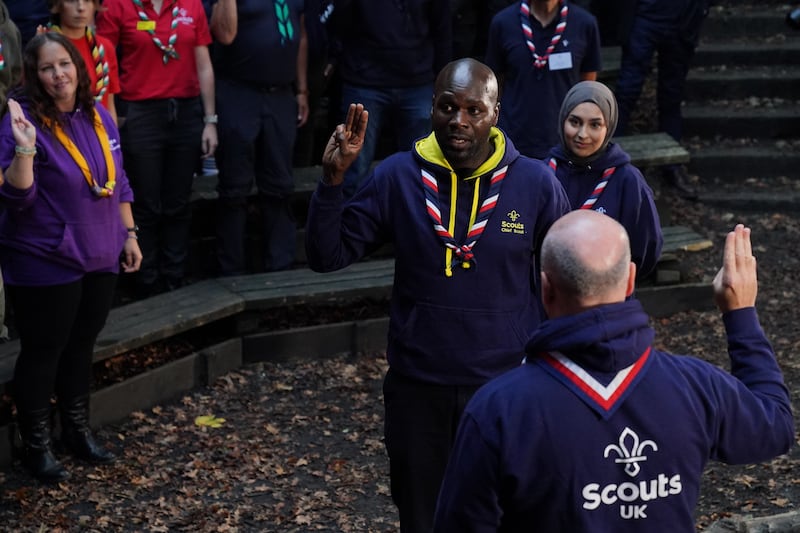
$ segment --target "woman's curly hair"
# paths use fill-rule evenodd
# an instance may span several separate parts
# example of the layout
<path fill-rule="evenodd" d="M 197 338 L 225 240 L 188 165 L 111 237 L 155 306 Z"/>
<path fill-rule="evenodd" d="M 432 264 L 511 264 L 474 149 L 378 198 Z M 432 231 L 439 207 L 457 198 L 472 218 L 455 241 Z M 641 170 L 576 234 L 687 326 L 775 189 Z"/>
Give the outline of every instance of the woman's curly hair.
<path fill-rule="evenodd" d="M 54 32 L 46 32 L 33 37 L 23 51 L 23 77 L 20 89 L 22 97 L 29 101 L 29 108 L 32 118 L 42 126 L 58 124 L 63 126 L 61 118 L 62 112 L 58 110 L 52 97 L 48 94 L 39 78 L 38 69 L 40 50 L 46 43 L 53 42 L 59 44 L 66 50 L 75 66 L 77 75 L 76 108 L 84 111 L 88 117 L 92 117 L 95 103 L 91 90 L 91 84 L 86 65 L 78 50 L 64 35 Z M 19 96 L 12 93 L 12 99 Z"/>

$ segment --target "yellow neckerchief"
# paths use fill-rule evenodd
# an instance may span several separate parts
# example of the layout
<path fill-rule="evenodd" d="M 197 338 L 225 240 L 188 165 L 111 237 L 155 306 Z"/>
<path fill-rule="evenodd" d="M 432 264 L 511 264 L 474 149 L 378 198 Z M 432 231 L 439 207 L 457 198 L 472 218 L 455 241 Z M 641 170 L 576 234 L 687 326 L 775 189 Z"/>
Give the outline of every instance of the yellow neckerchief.
<path fill-rule="evenodd" d="M 415 147 L 418 154 L 425 160 L 450 170 L 451 184 L 450 211 L 448 225 L 448 230 L 451 235 L 455 235 L 455 222 L 457 199 L 457 187 L 458 177 L 455 171 L 446 159 L 439 146 L 434 133 L 416 142 Z M 482 164 L 469 176 L 464 180 L 475 179 L 473 198 L 469 221 L 467 227 L 469 228 L 474 224 L 480 203 L 480 177 L 495 169 L 500 163 L 505 155 L 506 145 L 504 136 L 498 128 L 492 126 L 489 136 L 489 142 L 494 146 L 494 150 L 487 160 Z M 445 261 L 445 275 L 450 278 L 452 274 L 453 249 L 445 248 L 446 252 Z M 463 268 L 470 268 L 470 263 L 461 263 Z"/>
<path fill-rule="evenodd" d="M 43 120 L 44 125 L 50 129 L 56 138 L 67 151 L 81 170 L 90 189 L 96 196 L 103 197 L 112 196 L 116 183 L 116 169 L 111 152 L 108 134 L 96 109 L 93 109 L 93 121 L 94 129 L 102 150 L 107 171 L 107 180 L 105 185 L 101 187 L 93 177 L 85 158 L 78 148 L 65 132 L 59 123 L 52 124 L 47 118 Z"/>

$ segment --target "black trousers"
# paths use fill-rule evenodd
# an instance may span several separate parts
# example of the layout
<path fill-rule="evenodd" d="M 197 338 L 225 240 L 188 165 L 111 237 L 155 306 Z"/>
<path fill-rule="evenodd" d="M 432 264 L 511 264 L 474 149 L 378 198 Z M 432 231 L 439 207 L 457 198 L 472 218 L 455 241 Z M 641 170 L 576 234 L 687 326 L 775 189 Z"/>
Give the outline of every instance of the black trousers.
<path fill-rule="evenodd" d="M 46 286 L 5 286 L 13 310 L 20 341 L 20 351 L 15 365 L 13 383 L 13 394 L 18 411 L 22 414 L 36 410 L 47 408 L 54 391 L 60 399 L 72 399 L 88 394 L 90 390 L 92 356 L 96 339 L 105 323 L 111 307 L 117 276 L 112 273 L 90 273 L 77 281 L 65 284 Z"/>
<path fill-rule="evenodd" d="M 154 285 L 162 276 L 168 284 L 177 285 L 183 280 L 188 250 L 191 220 L 190 201 L 194 171 L 201 155 L 202 111 L 200 97 L 177 99 L 164 99 L 128 102 L 126 120 L 121 129 L 121 137 L 125 169 L 134 193 L 133 214 L 139 229 L 139 243 L 144 258 L 137 277 L 139 284 L 145 287 Z"/>
<path fill-rule="evenodd" d="M 383 387 L 385 410 L 385 443 L 390 462 L 390 479 L 392 499 L 398 508 L 402 533 L 428 533 L 432 528 L 437 498 L 462 411 L 479 386 L 448 386 L 425 383 L 402 376 L 390 369 L 385 378 Z"/>
<path fill-rule="evenodd" d="M 291 203 L 294 186 L 292 170 L 292 153 L 297 130 L 297 103 L 290 86 L 259 88 L 229 80 L 221 79 L 217 81 L 217 110 L 219 114 L 219 146 L 216 157 L 219 174 L 218 190 L 217 253 L 220 275 L 239 275 L 247 272 L 247 249 L 245 236 L 247 225 L 247 198 L 254 184 L 258 191 L 263 249 L 263 271 L 285 270 L 291 267 L 295 259 L 296 237 L 296 224 Z"/>

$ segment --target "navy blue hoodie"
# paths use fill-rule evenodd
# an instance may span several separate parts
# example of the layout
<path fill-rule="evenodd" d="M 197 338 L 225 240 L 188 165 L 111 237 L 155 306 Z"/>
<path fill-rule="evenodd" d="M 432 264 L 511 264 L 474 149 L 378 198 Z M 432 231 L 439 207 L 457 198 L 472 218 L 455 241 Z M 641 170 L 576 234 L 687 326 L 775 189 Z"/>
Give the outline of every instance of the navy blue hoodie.
<path fill-rule="evenodd" d="M 588 165 L 577 165 L 572 162 L 561 145 L 550 150 L 550 157 L 555 159 L 557 165 L 556 175 L 566 192 L 573 209 L 579 209 L 585 200 L 589 197 L 600 180 L 605 168 L 616 167 L 605 189 L 592 208 L 613 218 L 625 227 L 630 239 L 632 260 L 637 266 L 637 278 L 641 278 L 653 270 L 660 256 L 663 243 L 661 226 L 652 191 L 639 170 L 631 164 L 629 155 L 616 144 L 611 143 L 603 154 Z"/>
<path fill-rule="evenodd" d="M 394 243 L 395 279 L 391 300 L 389 341 L 386 355 L 394 372 L 426 382 L 453 385 L 478 385 L 521 363 L 527 338 L 543 317 L 538 298 L 539 274 L 534 261 L 548 227 L 570 209 L 565 194 L 549 168 L 542 162 L 521 156 L 501 131 L 494 127 L 490 139 L 496 148 L 493 154 L 470 178 L 457 177 L 444 158 L 433 134 L 416 142 L 414 152 L 402 152 L 385 159 L 365 181 L 348 204 L 343 204 L 342 186 L 319 185 L 311 200 L 307 224 L 306 246 L 309 264 L 316 271 L 331 271 L 345 267 L 385 243 Z M 422 167 L 438 178 L 441 215 L 459 243 L 463 242 L 472 212 L 475 186 L 483 200 L 493 172 L 508 166 L 495 209 L 487 222 L 486 229 L 474 247 L 475 261 L 470 269 L 452 265 L 453 256 L 435 232 L 428 212 L 421 174 Z M 451 201 L 455 195 L 455 215 L 451 220 Z"/>
<path fill-rule="evenodd" d="M 434 532 L 499 532 L 688 533 L 695 531 L 693 516 L 703 470 L 709 458 L 733 464 L 764 461 L 788 451 L 794 441 L 794 427 L 789 396 L 772 349 L 760 327 L 754 307 L 723 314 L 732 374 L 694 357 L 672 355 L 652 348 L 653 332 L 638 300 L 602 306 L 543 323 L 527 345 L 527 363 L 480 388 L 469 403 L 463 415 L 438 501 Z"/>

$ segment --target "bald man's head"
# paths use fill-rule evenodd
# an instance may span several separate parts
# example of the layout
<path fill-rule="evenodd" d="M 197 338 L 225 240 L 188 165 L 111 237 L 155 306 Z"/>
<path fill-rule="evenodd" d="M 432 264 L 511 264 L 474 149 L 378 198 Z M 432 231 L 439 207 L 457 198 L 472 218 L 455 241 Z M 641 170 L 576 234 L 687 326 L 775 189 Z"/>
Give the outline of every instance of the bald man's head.
<path fill-rule="evenodd" d="M 541 254 L 541 268 L 552 297 L 559 298 L 561 306 L 580 308 L 623 300 L 632 292 L 635 267 L 632 266 L 629 239 L 625 228 L 609 216 L 590 210 L 576 210 L 565 215 L 552 225 L 543 242 Z"/>
<path fill-rule="evenodd" d="M 446 65 L 437 77 L 431 112 L 431 119 L 434 133 L 438 144 L 443 154 L 453 169 L 469 174 L 486 161 L 493 152 L 494 147 L 490 140 L 492 129 L 497 123 L 499 111 L 497 79 L 490 68 L 476 60 L 468 58 L 454 61 Z"/>
<path fill-rule="evenodd" d="M 499 94 L 497 78 L 490 67 L 472 58 L 462 58 L 451 62 L 444 66 L 437 76 L 434 89 L 436 96 L 444 91 L 448 91 L 472 89 L 478 94 L 487 98 L 491 106 L 497 105 Z"/>

